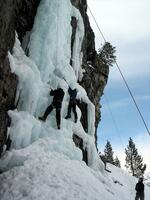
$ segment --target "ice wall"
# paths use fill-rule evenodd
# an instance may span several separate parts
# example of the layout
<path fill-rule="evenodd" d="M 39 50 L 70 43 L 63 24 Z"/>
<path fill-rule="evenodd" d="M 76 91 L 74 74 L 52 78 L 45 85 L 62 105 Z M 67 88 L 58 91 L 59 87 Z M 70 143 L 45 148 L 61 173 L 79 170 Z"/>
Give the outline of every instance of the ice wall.
<path fill-rule="evenodd" d="M 0 162 L 1 170 L 7 170 L 13 166 L 23 163 L 25 159 L 28 159 L 29 153 L 33 154 L 32 146 L 36 146 L 36 152 L 41 143 L 44 147 L 46 141 L 46 151 L 57 152 L 63 153 L 72 159 L 82 160 L 82 155 L 80 150 L 76 147 L 72 140 L 72 135 L 75 134 L 83 139 L 84 147 L 88 152 L 88 164 L 94 168 L 102 168 L 102 164 L 101 164 L 96 151 L 94 134 L 95 132 L 95 107 L 90 101 L 85 90 L 76 81 L 82 77 L 82 70 L 81 66 L 82 60 L 82 56 L 81 47 L 84 34 L 84 28 L 81 16 L 78 10 L 71 5 L 70 0 L 41 0 L 40 4 L 38 8 L 33 29 L 30 38 L 30 42 L 28 46 L 29 52 L 29 57 L 27 57 L 22 49 L 16 35 L 16 40 L 12 55 L 9 52 L 9 58 L 12 72 L 18 75 L 19 81 L 16 102 L 19 102 L 16 111 L 8 111 L 12 121 L 11 126 L 8 131 L 10 137 L 12 141 L 11 150 Z M 74 84 L 78 91 L 77 98 L 88 104 L 88 134 L 85 133 L 80 122 L 81 112 L 79 108 L 77 108 L 78 118 L 78 122 L 74 124 L 73 119 L 67 120 L 64 118 L 67 112 L 68 100 L 68 95 L 67 91 L 70 84 Z M 48 117 L 45 123 L 39 121 L 38 116 L 42 115 L 49 104 L 51 103 L 52 99 L 49 95 L 49 91 L 59 86 L 65 91 L 65 95 L 62 108 L 62 119 L 61 130 L 56 130 L 55 110 Z M 71 50 L 71 17 L 73 16 L 77 17 L 77 28 L 73 50 L 73 66 L 70 66 Z M 22 157 L 21 152 L 24 148 Z"/>

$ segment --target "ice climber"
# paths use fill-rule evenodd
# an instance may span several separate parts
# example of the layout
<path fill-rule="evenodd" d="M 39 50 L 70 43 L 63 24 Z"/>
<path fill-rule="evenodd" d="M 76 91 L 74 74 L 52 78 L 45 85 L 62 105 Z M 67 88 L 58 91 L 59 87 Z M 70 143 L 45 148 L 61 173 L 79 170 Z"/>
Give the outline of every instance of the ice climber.
<path fill-rule="evenodd" d="M 77 94 L 77 90 L 74 85 L 75 84 L 71 84 L 69 87 L 68 92 L 70 97 L 69 102 L 67 114 L 68 115 L 64 118 L 66 119 L 71 118 L 71 110 L 73 110 L 74 116 L 74 120 L 76 124 L 77 121 L 77 117 L 78 119 L 76 109 L 77 102 L 76 98 Z"/>
<path fill-rule="evenodd" d="M 144 200 L 144 189 L 143 178 L 139 178 L 139 180 L 135 187 L 136 193 L 136 195 L 135 200 Z"/>
<path fill-rule="evenodd" d="M 61 110 L 63 98 L 65 93 L 64 93 L 63 89 L 59 88 L 55 89 L 57 90 L 52 90 L 50 91 L 50 95 L 53 96 L 53 100 L 51 104 L 49 105 L 44 114 L 42 117 L 39 117 L 40 120 L 45 121 L 47 117 L 55 107 L 56 111 L 56 116 L 57 128 L 60 129 L 61 119 Z"/>

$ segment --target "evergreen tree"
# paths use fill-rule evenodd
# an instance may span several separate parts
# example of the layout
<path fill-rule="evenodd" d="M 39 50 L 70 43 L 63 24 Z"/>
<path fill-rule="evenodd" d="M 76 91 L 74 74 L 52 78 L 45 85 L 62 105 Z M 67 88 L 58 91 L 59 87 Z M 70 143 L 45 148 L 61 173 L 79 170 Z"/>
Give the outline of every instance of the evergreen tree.
<path fill-rule="evenodd" d="M 126 163 L 125 166 L 129 171 L 132 175 L 138 178 L 142 175 L 143 175 L 145 170 L 146 170 L 146 164 L 143 165 L 143 159 L 138 153 L 138 151 L 132 139 L 130 137 L 129 140 L 129 144 L 127 145 L 127 149 L 125 149 L 126 158 L 125 159 Z"/>
<path fill-rule="evenodd" d="M 114 152 L 113 153 L 112 147 L 109 141 L 107 139 L 107 141 L 104 151 L 104 155 L 106 162 L 113 164 L 114 164 L 113 154 Z"/>
<path fill-rule="evenodd" d="M 114 55 L 116 51 L 115 49 L 116 48 L 112 46 L 109 42 L 105 42 L 105 43 L 102 48 L 98 50 L 98 57 L 100 61 L 104 64 L 108 66 L 112 66 L 113 64 L 116 60 L 116 56 Z"/>
<path fill-rule="evenodd" d="M 117 156 L 116 157 L 114 160 L 114 165 L 117 167 L 121 168 L 121 165 L 119 160 Z"/>

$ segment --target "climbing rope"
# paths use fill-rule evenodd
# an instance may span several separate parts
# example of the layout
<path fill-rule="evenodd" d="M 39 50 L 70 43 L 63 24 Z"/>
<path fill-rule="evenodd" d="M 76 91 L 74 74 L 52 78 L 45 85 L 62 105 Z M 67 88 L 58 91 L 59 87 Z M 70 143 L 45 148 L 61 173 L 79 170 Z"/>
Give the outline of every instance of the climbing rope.
<path fill-rule="evenodd" d="M 120 68 L 118 63 L 117 62 L 116 60 L 115 63 L 123 80 L 127 89 L 136 108 L 143 123 L 148 134 L 150 135 L 150 132 L 147 125 L 141 112 L 136 101 L 130 88 L 129 85 L 126 80 Z M 91 15 L 101 35 L 104 41 L 106 42 L 106 39 L 96 20 L 88 4 L 88 8 Z"/>

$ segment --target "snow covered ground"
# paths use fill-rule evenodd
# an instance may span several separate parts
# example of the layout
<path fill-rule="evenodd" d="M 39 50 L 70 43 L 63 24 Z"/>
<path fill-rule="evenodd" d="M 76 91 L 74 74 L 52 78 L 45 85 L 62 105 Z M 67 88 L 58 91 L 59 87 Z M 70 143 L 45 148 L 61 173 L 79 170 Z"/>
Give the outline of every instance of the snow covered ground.
<path fill-rule="evenodd" d="M 99 158 L 96 150 L 94 134 L 95 130 L 94 126 L 95 122 L 95 110 L 94 106 L 90 101 L 85 91 L 77 82 L 82 76 L 83 71 L 81 67 L 82 56 L 81 47 L 84 31 L 82 18 L 78 10 L 71 5 L 70 0 L 41 0 L 37 13 L 33 29 L 30 35 L 30 42 L 23 45 L 29 53 L 29 57 L 26 56 L 16 36 L 16 42 L 12 54 L 8 53 L 12 72 L 18 76 L 19 82 L 16 98 L 18 105 L 16 110 L 7 112 L 11 118 L 11 125 L 7 130 L 12 142 L 10 151 L 6 152 L 0 160 L 0 171 L 3 172 L 0 176 L 0 199 L 5 200 L 73 200 L 129 200 L 134 199 L 135 193 L 134 189 L 136 180 L 125 172 L 113 166 L 108 166 L 113 173 L 107 173 L 104 169 L 103 163 Z M 77 107 L 78 119 L 76 124 L 73 117 L 69 120 L 65 119 L 68 103 L 68 85 L 75 84 L 78 91 L 78 99 L 88 104 L 88 133 L 85 132 L 80 122 L 81 112 Z M 50 90 L 58 86 L 63 88 L 65 95 L 62 106 L 61 119 L 61 130 L 56 129 L 55 110 L 50 114 L 45 122 L 38 121 L 38 117 L 42 115 L 49 104 L 51 103 L 52 99 L 49 95 Z M 82 160 L 82 153 L 80 149 L 76 147 L 72 139 L 74 133 L 83 139 L 83 143 L 88 152 L 88 167 Z M 75 42 L 73 49 L 73 66 L 70 66 L 71 50 L 71 16 L 77 17 L 77 28 Z M 150 190 L 147 186 L 146 191 L 146 200 L 150 199 Z"/>
<path fill-rule="evenodd" d="M 150 188 L 150 173 L 146 173 L 148 174 L 145 174 L 145 182 Z"/>
<path fill-rule="evenodd" d="M 55 151 L 50 151 L 51 145 L 57 145 L 55 139 L 51 139 L 48 137 L 39 140 L 32 144 L 32 148 L 31 146 L 25 149 L 20 151 L 20 156 L 28 156 L 28 158 L 22 165 L 19 162 L 17 166 L 0 175 L 0 196 L 2 200 L 30 200 L 34 199 L 39 200 L 89 200 L 129 200 L 134 199 L 135 193 L 134 188 L 137 180 L 124 171 L 111 165 L 108 167 L 111 173 L 106 172 L 96 171 L 90 168 L 82 161 L 71 159 L 67 156 L 62 153 Z M 145 191 L 145 200 L 149 200 L 150 194 L 150 188 L 146 186 Z M 55 131 L 55 135 L 63 139 L 63 131 Z"/>

